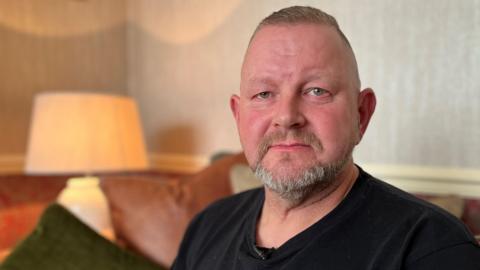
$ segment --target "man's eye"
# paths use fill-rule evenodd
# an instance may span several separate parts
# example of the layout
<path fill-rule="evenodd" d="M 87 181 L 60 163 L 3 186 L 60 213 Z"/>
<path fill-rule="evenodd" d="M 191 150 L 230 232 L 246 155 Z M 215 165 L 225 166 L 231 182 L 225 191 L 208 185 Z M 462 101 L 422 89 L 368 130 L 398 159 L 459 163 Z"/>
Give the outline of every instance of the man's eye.
<path fill-rule="evenodd" d="M 328 92 L 324 89 L 316 87 L 313 88 L 310 88 L 306 90 L 307 94 L 315 96 L 321 96 L 326 93 Z"/>
<path fill-rule="evenodd" d="M 266 92 L 261 92 L 255 95 L 256 98 L 264 99 L 268 99 L 267 98 L 271 97 L 271 92 L 270 92 L 264 91 Z"/>

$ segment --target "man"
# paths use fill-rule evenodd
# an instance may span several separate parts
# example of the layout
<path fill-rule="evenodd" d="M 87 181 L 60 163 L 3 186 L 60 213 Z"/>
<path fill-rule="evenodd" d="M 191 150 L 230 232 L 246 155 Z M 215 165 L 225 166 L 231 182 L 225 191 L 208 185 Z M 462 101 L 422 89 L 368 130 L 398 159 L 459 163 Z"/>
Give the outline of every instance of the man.
<path fill-rule="evenodd" d="M 173 269 L 296 269 L 464 269 L 480 269 L 480 248 L 466 228 L 455 218 L 443 211 L 372 177 L 355 165 L 352 158 L 353 147 L 360 142 L 375 108 L 376 100 L 372 89 L 361 90 L 355 57 L 348 41 L 339 28 L 334 18 L 320 10 L 308 7 L 290 7 L 274 13 L 260 23 L 251 40 L 242 66 L 240 96 L 232 96 L 230 104 L 235 117 L 242 145 L 249 164 L 264 184 L 264 188 L 245 192 L 215 203 L 195 218 L 186 233 Z"/>

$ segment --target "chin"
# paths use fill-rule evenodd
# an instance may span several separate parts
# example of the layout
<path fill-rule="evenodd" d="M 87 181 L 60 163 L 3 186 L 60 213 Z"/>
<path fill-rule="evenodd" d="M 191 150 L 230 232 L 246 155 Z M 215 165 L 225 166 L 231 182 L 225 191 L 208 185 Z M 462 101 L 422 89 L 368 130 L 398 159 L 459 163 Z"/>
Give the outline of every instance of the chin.
<path fill-rule="evenodd" d="M 309 168 L 293 168 L 283 167 L 275 169 L 271 169 L 265 168 L 260 165 L 255 170 L 255 174 L 263 183 L 265 187 L 277 194 L 285 200 L 289 202 L 293 205 L 297 205 L 303 201 L 314 192 L 323 190 L 330 186 L 334 178 L 330 171 L 320 166 L 313 166 Z"/>
<path fill-rule="evenodd" d="M 264 168 L 271 173 L 273 178 L 280 179 L 296 179 L 302 176 L 306 171 L 315 166 L 314 164 L 308 164 L 308 167 L 304 164 L 300 166 L 296 166 L 292 164 L 280 164 L 271 168 L 267 167 Z"/>

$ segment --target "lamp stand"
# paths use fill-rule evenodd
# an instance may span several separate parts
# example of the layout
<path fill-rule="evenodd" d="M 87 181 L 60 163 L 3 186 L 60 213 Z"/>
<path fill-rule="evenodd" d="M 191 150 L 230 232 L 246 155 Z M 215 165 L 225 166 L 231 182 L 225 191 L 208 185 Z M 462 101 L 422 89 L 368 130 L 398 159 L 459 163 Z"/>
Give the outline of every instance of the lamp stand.
<path fill-rule="evenodd" d="M 67 182 L 66 188 L 62 190 L 57 199 L 58 203 L 67 209 L 83 222 L 100 234 L 109 239 L 113 239 L 113 231 L 110 218 L 110 213 L 107 201 L 99 186 L 99 179 L 96 177 L 89 176 L 85 177 L 70 178 Z"/>

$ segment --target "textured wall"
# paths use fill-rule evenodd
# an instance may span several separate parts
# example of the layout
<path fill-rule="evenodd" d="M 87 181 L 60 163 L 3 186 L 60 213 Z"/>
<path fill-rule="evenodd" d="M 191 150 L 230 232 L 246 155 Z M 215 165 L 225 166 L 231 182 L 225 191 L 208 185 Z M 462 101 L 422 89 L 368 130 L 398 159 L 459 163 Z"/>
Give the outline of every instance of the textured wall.
<path fill-rule="evenodd" d="M 139 101 L 150 152 L 208 155 L 216 151 L 240 149 L 233 120 L 228 105 L 229 96 L 238 90 L 240 64 L 250 35 L 259 20 L 274 10 L 293 4 L 306 4 L 319 7 L 336 16 L 356 51 L 363 84 L 375 88 L 378 98 L 378 108 L 366 137 L 355 154 L 363 162 L 464 167 L 480 167 L 480 92 L 480 0 L 453 1 L 449 0 L 376 0 L 350 1 L 344 0 L 302 1 L 268 0 L 259 1 L 237 0 L 172 1 L 138 0 L 96 0 L 0 1 L 0 154 L 24 154 L 32 98 L 35 93 L 51 89 L 94 90 L 124 94 L 126 87 Z M 125 13 L 129 14 L 129 21 L 125 29 Z"/>
<path fill-rule="evenodd" d="M 232 148 L 239 149 L 234 124 L 228 106 L 229 97 L 238 87 L 239 65 L 253 22 L 249 22 L 252 15 L 248 8 L 239 13 L 242 4 L 238 1 L 177 1 L 134 0 L 126 2 L 130 21 L 128 29 L 128 44 L 129 78 L 128 83 L 129 93 L 139 101 L 146 137 L 150 152 L 193 154 L 208 154 L 216 150 Z"/>
<path fill-rule="evenodd" d="M 16 0 L 14 1 L 0 1 L 0 156 L 23 155 L 25 151 L 32 103 L 34 94 L 39 92 L 61 90 L 106 92 L 111 93 L 126 93 L 126 60 L 125 1 L 121 0 Z"/>
<path fill-rule="evenodd" d="M 345 20 L 358 55 L 363 81 L 375 89 L 378 96 L 378 107 L 373 124 L 358 153 L 358 157 L 368 162 L 399 164 L 414 164 L 459 167 L 480 167 L 480 76 L 480 1 L 459 1 L 437 0 L 417 1 L 373 1 L 375 8 L 362 8 L 357 11 L 363 15 Z"/>
<path fill-rule="evenodd" d="M 374 163 L 480 167 L 480 78 L 480 1 L 474 0 L 453 1 L 449 0 L 402 0 L 368 0 L 358 1 L 336 0 L 312 1 L 283 1 L 275 0 L 253 1 L 214 1 L 179 1 L 129 0 L 127 7 L 130 20 L 128 31 L 129 90 L 140 102 L 150 151 L 195 154 L 206 154 L 225 149 L 239 149 L 238 139 L 228 105 L 229 96 L 238 89 L 240 63 L 250 35 L 256 24 L 262 17 L 279 8 L 294 4 L 306 4 L 319 7 L 336 16 L 356 51 L 363 83 L 374 88 L 378 96 L 378 107 L 369 131 L 356 155 L 359 160 Z"/>

